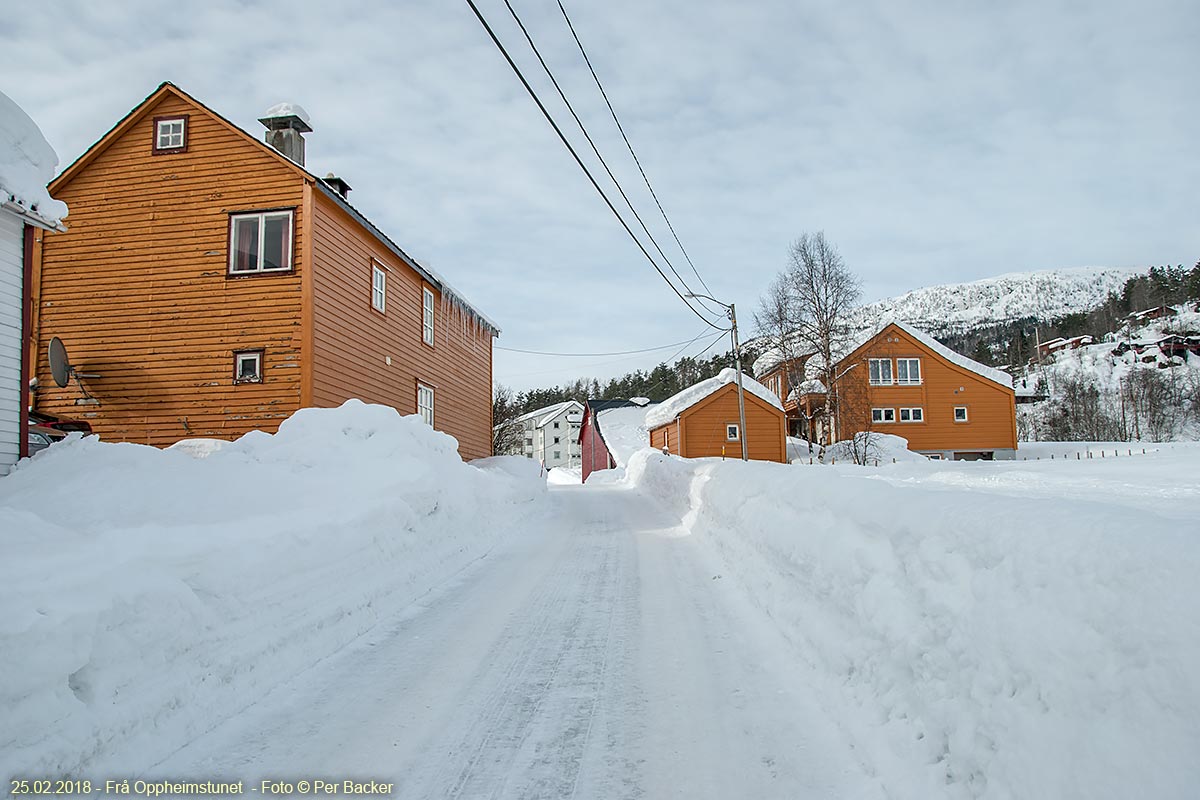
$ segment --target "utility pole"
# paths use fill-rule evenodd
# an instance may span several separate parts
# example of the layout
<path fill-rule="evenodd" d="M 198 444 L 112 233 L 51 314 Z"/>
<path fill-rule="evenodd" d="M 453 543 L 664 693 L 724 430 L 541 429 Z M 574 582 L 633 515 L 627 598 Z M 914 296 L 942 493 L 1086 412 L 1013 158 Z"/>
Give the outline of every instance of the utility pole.
<path fill-rule="evenodd" d="M 731 332 L 735 363 L 739 411 L 739 438 L 741 442 L 742 456 L 742 461 L 748 461 L 748 445 L 745 418 L 745 411 L 743 377 L 741 364 L 735 304 L 726 304 L 708 295 L 695 293 L 687 293 L 686 298 L 705 298 L 727 309 L 731 325 Z"/>

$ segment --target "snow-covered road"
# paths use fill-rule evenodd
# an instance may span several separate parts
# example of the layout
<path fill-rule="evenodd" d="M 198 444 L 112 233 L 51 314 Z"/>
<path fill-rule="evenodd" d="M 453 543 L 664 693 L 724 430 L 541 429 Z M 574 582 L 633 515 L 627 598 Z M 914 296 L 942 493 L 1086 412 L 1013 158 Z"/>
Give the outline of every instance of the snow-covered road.
<path fill-rule="evenodd" d="M 880 794 L 839 727 L 825 715 L 805 680 L 805 669 L 767 620 L 728 585 L 693 538 L 680 536 L 678 521 L 640 493 L 615 487 L 558 487 L 550 493 L 550 522 L 505 542 L 418 603 L 149 769 L 148 775 L 210 779 L 245 779 L 249 790 L 264 779 L 362 779 L 394 783 L 396 797 L 579 798 L 649 797 L 726 798 L 871 797 Z"/>

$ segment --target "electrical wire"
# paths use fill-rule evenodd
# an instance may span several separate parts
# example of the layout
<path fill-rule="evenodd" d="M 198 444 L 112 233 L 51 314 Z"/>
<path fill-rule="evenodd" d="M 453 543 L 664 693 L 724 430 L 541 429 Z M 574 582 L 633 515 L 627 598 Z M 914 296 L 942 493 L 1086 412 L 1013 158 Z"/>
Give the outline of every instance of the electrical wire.
<path fill-rule="evenodd" d="M 473 0 L 465 0 L 475 15 L 539 109 L 610 210 L 642 253 L 671 289 L 688 308 L 708 326 L 720 330 L 720 326 L 715 324 L 694 307 L 671 281 L 634 233 L 578 154 L 504 46 Z"/>
<path fill-rule="evenodd" d="M 639 354 L 658 351 L 681 345 L 689 345 L 708 331 L 702 330 L 700 334 L 687 341 L 672 343 L 656 347 L 635 350 L 600 353 L 567 353 L 539 351 L 505 347 L 494 344 L 492 349 L 518 353 L 558 357 L 603 357 Z"/>
<path fill-rule="evenodd" d="M 707 285 L 687 252 L 656 193 L 623 127 L 604 87 L 601 82 L 569 16 L 561 0 L 557 0 L 557 4 L 585 62 L 604 100 L 612 118 L 625 143 L 634 162 L 671 233 L 693 272 L 707 293 L 712 294 L 712 290 Z"/>
<path fill-rule="evenodd" d="M 694 293 L 672 263 L 631 201 L 622 185 L 610 167 L 543 56 L 529 31 L 516 11 L 510 0 L 504 0 L 505 5 L 522 33 L 542 68 L 611 181 L 659 255 L 675 277 L 691 296 Z M 696 297 L 697 302 L 710 313 L 716 313 L 705 303 L 703 298 Z"/>

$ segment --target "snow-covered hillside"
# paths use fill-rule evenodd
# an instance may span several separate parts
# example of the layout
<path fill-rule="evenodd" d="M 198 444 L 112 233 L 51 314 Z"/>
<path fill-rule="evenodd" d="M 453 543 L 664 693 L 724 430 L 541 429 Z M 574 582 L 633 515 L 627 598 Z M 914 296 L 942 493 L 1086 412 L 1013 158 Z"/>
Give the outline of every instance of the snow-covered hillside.
<path fill-rule="evenodd" d="M 1105 300 L 1110 292 L 1119 292 L 1127 280 L 1142 271 L 1132 269 L 1103 267 L 1085 267 L 1029 272 L 1016 272 L 967 283 L 942 285 L 917 289 L 896 297 L 880 300 L 863 306 L 856 311 L 852 328 L 870 328 L 889 318 L 912 323 L 934 336 L 963 333 L 985 325 L 1010 322 L 1027 318 L 1048 321 L 1070 313 L 1088 311 Z"/>

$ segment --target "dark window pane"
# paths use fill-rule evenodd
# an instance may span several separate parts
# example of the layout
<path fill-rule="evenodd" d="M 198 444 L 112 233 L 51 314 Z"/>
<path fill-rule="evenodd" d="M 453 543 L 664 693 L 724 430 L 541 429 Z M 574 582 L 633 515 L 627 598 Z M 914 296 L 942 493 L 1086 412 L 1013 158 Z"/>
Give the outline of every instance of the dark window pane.
<path fill-rule="evenodd" d="M 287 259 L 288 247 L 289 219 L 285 216 L 266 217 L 265 223 L 264 246 L 264 269 L 285 269 L 289 267 Z"/>
<path fill-rule="evenodd" d="M 235 219 L 233 235 L 234 245 L 234 261 L 232 269 L 236 272 L 255 271 L 259 268 L 258 261 L 258 243 L 259 221 L 257 217 Z"/>

